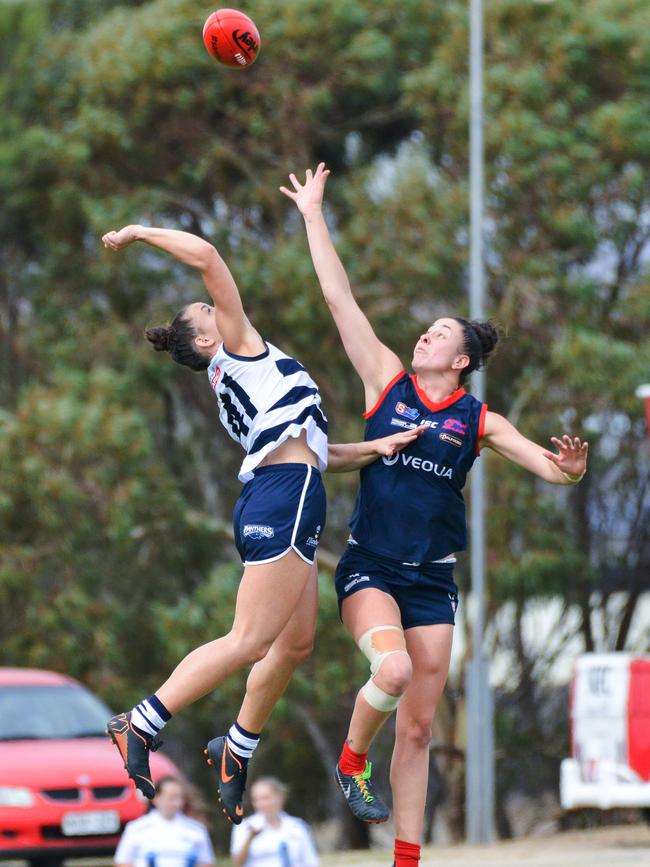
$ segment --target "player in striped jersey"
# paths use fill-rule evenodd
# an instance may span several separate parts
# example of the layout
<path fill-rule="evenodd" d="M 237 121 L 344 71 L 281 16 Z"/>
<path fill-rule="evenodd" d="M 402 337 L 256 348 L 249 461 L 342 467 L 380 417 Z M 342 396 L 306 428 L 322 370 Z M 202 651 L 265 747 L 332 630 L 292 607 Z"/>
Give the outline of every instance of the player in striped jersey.
<path fill-rule="evenodd" d="M 373 789 L 368 752 L 371 742 L 392 712 L 397 709 L 395 745 L 390 772 L 396 834 L 394 867 L 414 867 L 418 864 L 428 777 L 429 745 L 436 704 L 445 684 L 450 658 L 458 590 L 453 581 L 454 553 L 467 547 L 462 487 L 481 446 L 486 446 L 552 484 L 575 484 L 585 474 L 588 445 L 576 437 L 551 438 L 559 453 L 552 453 L 523 436 L 511 423 L 466 392 L 462 385 L 470 372 L 483 366 L 497 342 L 497 332 L 490 322 L 471 322 L 455 317 L 440 318 L 417 340 L 412 359 L 413 374 L 407 374 L 398 356 L 380 341 L 353 296 L 348 279 L 332 243 L 322 212 L 322 198 L 328 172 L 321 163 L 314 174 L 308 169 L 304 186 L 291 174 L 292 189 L 280 188 L 303 213 L 312 258 L 324 295 L 350 359 L 365 386 L 367 437 L 372 439 L 393 429 L 425 426 L 425 432 L 399 455 L 369 464 L 361 472 L 359 495 L 350 524 L 352 537 L 335 575 L 343 622 L 371 664 L 371 676 L 358 695 L 336 773 L 339 784 L 355 816 L 369 822 L 387 821 L 389 813 Z"/>
<path fill-rule="evenodd" d="M 230 435 L 247 451 L 238 476 L 245 484 L 234 511 L 235 540 L 244 565 L 232 629 L 228 634 L 192 651 L 153 695 L 109 721 L 107 731 L 119 750 L 128 773 L 145 797 L 153 797 L 154 789 L 149 770 L 149 752 L 160 744 L 155 737 L 171 716 L 209 692 L 244 665 L 255 663 L 247 681 L 247 692 L 239 714 L 227 735 L 211 739 L 205 751 L 218 774 L 219 792 L 225 814 L 237 825 L 241 820 L 248 761 L 258 743 L 260 732 L 298 663 L 311 652 L 317 607 L 316 552 L 325 522 L 325 495 L 321 475 L 328 462 L 327 421 L 321 409 L 317 386 L 299 362 L 263 340 L 246 315 L 233 276 L 214 246 L 197 236 L 181 231 L 132 225 L 103 236 L 104 246 L 116 252 L 139 240 L 161 250 L 200 272 L 214 305 L 197 301 L 182 309 L 170 325 L 146 330 L 146 335 L 156 350 L 167 351 L 175 361 L 198 371 L 206 371 L 219 402 L 220 418 Z M 380 442 L 338 445 L 333 451 L 335 469 L 359 466 L 380 454 L 390 454 L 416 436 L 410 432 Z"/>

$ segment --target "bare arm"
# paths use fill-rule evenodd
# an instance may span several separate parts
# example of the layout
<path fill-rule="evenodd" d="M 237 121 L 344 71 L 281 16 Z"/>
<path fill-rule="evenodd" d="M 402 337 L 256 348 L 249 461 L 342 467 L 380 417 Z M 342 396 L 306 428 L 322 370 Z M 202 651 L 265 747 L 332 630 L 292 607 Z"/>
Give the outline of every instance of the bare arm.
<path fill-rule="evenodd" d="M 427 429 L 423 425 L 408 431 L 402 431 L 396 434 L 375 440 L 354 443 L 338 444 L 328 443 L 328 471 L 336 473 L 357 470 L 371 463 L 381 456 L 391 457 L 414 441 Z"/>
<path fill-rule="evenodd" d="M 549 483 L 565 485 L 578 483 L 586 471 L 588 443 L 582 443 L 578 437 L 571 439 L 567 434 L 560 439 L 552 436 L 551 440 L 558 449 L 557 454 L 551 452 L 525 437 L 505 418 L 497 413 L 487 412 L 484 435 L 481 442 L 509 460 L 530 471 Z"/>
<path fill-rule="evenodd" d="M 364 384 L 366 395 L 366 408 L 371 409 L 375 405 L 384 388 L 403 368 L 398 356 L 378 339 L 370 323 L 353 296 L 347 275 L 334 246 L 322 212 L 322 197 L 329 172 L 321 162 L 314 173 L 307 169 L 305 184 L 301 185 L 294 174 L 289 175 L 294 190 L 283 187 L 279 188 L 285 195 L 293 200 L 304 217 L 310 251 L 323 294 L 334 319 L 347 354 Z"/>
<path fill-rule="evenodd" d="M 182 263 L 200 271 L 207 290 L 214 302 L 217 327 L 228 349 L 236 354 L 253 355 L 263 352 L 265 347 L 261 337 L 253 327 L 246 316 L 237 286 L 228 267 L 213 245 L 193 234 L 176 230 L 130 225 L 118 231 L 108 232 L 102 239 L 105 247 L 117 251 L 136 241 L 142 241 L 169 254 Z"/>

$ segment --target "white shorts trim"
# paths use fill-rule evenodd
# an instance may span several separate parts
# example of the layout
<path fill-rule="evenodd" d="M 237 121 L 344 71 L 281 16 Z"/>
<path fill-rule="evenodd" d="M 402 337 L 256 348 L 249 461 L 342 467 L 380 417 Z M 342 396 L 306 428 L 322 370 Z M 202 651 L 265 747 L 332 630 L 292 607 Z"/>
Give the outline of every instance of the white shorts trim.
<path fill-rule="evenodd" d="M 310 565 L 314 564 L 316 560 L 316 553 L 312 560 L 310 560 L 301 553 L 299 549 L 295 546 L 292 546 L 292 548 L 304 562 Z"/>
<path fill-rule="evenodd" d="M 253 561 L 243 561 L 244 567 L 256 565 L 262 565 L 277 561 L 281 559 L 289 553 L 294 547 L 290 546 L 281 553 L 269 558 L 261 560 Z"/>
<path fill-rule="evenodd" d="M 305 562 L 310 565 L 314 564 L 316 560 L 316 556 L 311 560 L 307 559 L 299 550 L 298 548 L 292 545 L 281 553 L 273 557 L 262 560 L 252 561 L 243 561 L 243 567 L 258 565 L 263 565 L 280 560 L 290 552 L 293 551 Z"/>
<path fill-rule="evenodd" d="M 312 468 L 311 464 L 307 464 L 307 472 L 300 499 L 297 511 L 290 543 L 292 548 L 295 548 L 295 542 L 307 492 L 311 478 Z"/>

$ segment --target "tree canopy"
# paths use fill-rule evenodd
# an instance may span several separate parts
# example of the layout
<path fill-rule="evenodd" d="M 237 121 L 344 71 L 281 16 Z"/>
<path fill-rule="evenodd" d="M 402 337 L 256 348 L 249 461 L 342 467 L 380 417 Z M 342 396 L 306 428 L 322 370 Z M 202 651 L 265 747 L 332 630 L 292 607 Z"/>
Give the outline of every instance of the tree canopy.
<path fill-rule="evenodd" d="M 327 188 L 327 215 L 359 301 L 382 337 L 408 364 L 417 335 L 440 313 L 467 313 L 468 207 L 468 15 L 465 3 L 416 0 L 250 0 L 245 7 L 260 29 L 263 47 L 255 66 L 242 72 L 217 67 L 206 53 L 199 34 L 210 7 L 185 0 L 31 0 L 21 3 L 0 2 L 0 344 L 0 637 L 6 662 L 59 668 L 83 679 L 117 707 L 155 687 L 182 653 L 228 628 L 239 568 L 225 525 L 237 494 L 238 451 L 217 428 L 215 403 L 205 380 L 150 352 L 141 331 L 203 293 L 197 276 L 144 247 L 111 257 L 98 242 L 103 232 L 132 221 L 185 228 L 213 241 L 231 267 L 251 317 L 264 336 L 300 358 L 320 385 L 334 440 L 361 438 L 362 389 L 346 358 L 315 279 L 300 218 L 277 190 L 289 174 L 325 160 L 333 172 Z M 567 430 L 590 440 L 590 470 L 579 487 L 556 490 L 489 454 L 489 592 L 495 644 L 516 660 L 506 693 L 536 680 L 525 699 L 534 719 L 520 752 L 537 749 L 545 678 L 518 626 L 529 604 L 553 597 L 578 614 L 583 649 L 642 649 L 632 627 L 642 595 L 650 585 L 650 503 L 645 420 L 634 390 L 650 371 L 650 8 L 645 0 L 556 0 L 553 4 L 499 0 L 486 7 L 486 154 L 488 310 L 506 335 L 488 373 L 488 402 L 539 443 Z M 270 727 L 269 746 L 300 796 L 299 764 L 325 744 L 335 751 L 364 668 L 338 622 L 331 584 L 323 574 L 321 618 L 315 655 L 295 681 Z M 435 735 L 453 758 L 441 760 L 450 799 L 458 781 L 452 751 L 462 747 L 462 684 L 453 682 Z M 329 478 L 328 550 L 341 552 L 356 481 L 353 475 Z M 243 679 L 200 706 L 195 719 L 202 731 L 235 712 Z M 281 752 L 288 733 L 301 736 L 310 736 L 293 756 Z M 496 615 L 510 604 L 518 614 L 504 633 Z M 510 737 L 513 709 L 508 705 L 498 736 Z M 309 818 L 324 815 L 325 803 L 312 803 Z M 468 590 L 466 564 L 460 565 L 461 583 Z"/>

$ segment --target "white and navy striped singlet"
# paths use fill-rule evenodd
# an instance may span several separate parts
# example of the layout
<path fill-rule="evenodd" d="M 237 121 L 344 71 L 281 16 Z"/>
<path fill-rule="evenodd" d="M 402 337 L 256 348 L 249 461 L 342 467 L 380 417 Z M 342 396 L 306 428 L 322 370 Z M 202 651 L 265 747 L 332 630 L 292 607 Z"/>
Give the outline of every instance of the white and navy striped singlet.
<path fill-rule="evenodd" d="M 253 471 L 267 455 L 290 437 L 297 437 L 305 430 L 308 445 L 317 456 L 320 471 L 325 471 L 327 464 L 327 420 L 320 406 L 321 402 L 318 387 L 300 363 L 267 342 L 265 352 L 255 357 L 238 356 L 228 352 L 222 343 L 209 365 L 208 376 L 219 402 L 220 420 L 232 438 L 239 442 L 247 453 L 237 477 L 244 483 L 253 478 Z"/>

